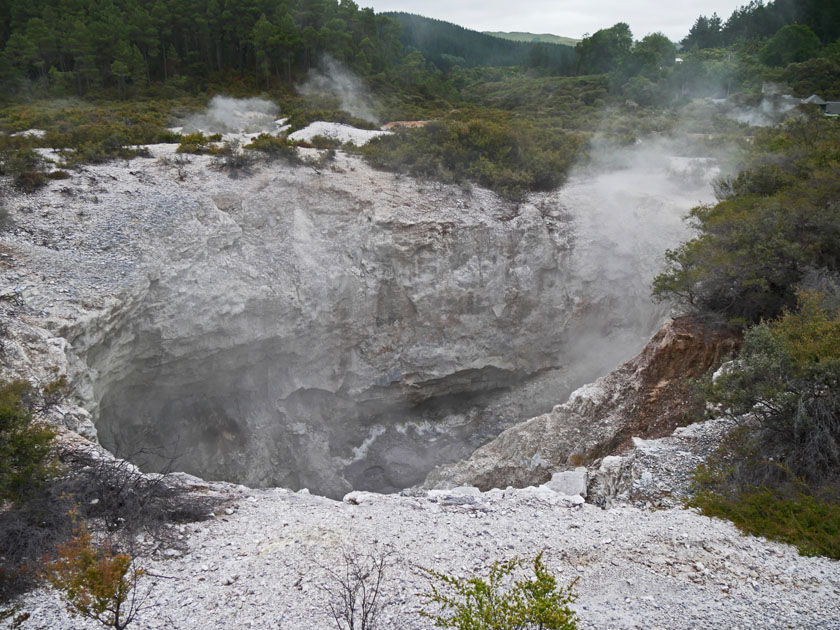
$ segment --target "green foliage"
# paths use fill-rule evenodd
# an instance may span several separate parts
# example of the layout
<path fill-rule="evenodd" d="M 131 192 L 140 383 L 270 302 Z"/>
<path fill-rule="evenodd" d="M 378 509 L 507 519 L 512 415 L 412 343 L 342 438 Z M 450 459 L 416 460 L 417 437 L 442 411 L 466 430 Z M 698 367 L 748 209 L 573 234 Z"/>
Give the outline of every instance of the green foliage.
<path fill-rule="evenodd" d="M 813 94 L 819 95 L 826 100 L 840 100 L 840 59 L 817 58 L 799 63 L 792 63 L 785 68 L 780 78 L 791 87 L 794 95 L 805 99 Z"/>
<path fill-rule="evenodd" d="M 840 560 L 840 502 L 814 496 L 807 491 L 785 492 L 767 488 L 746 489 L 732 496 L 723 496 L 709 490 L 700 491 L 691 501 L 691 505 L 699 508 L 705 515 L 730 520 L 745 533 L 769 538 L 796 546 L 803 556 L 824 556 Z M 707 478 L 701 473 L 698 478 L 701 482 Z"/>
<path fill-rule="evenodd" d="M 690 30 L 688 35 L 682 41 L 683 47 L 687 49 L 696 48 L 715 48 L 721 46 L 723 37 L 721 33 L 722 25 L 722 19 L 714 12 L 711 17 L 699 16 Z"/>
<path fill-rule="evenodd" d="M 811 28 L 823 43 L 834 42 L 840 35 L 840 7 L 835 0 L 772 0 L 768 2 L 752 1 L 736 9 L 725 22 L 714 13 L 711 18 L 700 16 L 683 42 L 684 48 L 711 48 L 759 40 L 771 37 L 786 25 L 805 25 Z"/>
<path fill-rule="evenodd" d="M 569 134 L 558 134 L 546 137 L 535 128 L 520 124 L 510 123 L 506 125 L 491 121 L 477 119 L 466 122 L 433 122 L 420 129 L 399 130 L 395 135 L 378 137 L 358 151 L 374 166 L 446 182 L 470 181 L 492 189 L 508 197 L 517 198 L 529 191 L 551 189 L 561 183 L 583 149 L 583 142 L 580 137 Z"/>
<path fill-rule="evenodd" d="M 776 317 L 783 309 L 795 305 L 795 287 L 811 269 L 840 270 L 840 127 L 819 118 L 793 121 L 780 130 L 767 130 L 757 135 L 752 160 L 753 166 L 734 179 L 718 185 L 720 203 L 696 208 L 689 214 L 700 235 L 666 254 L 667 268 L 654 280 L 654 295 L 660 299 L 674 299 L 700 314 L 723 318 L 735 324 L 756 323 L 762 319 Z"/>
<path fill-rule="evenodd" d="M 176 151 L 179 153 L 202 154 L 207 154 L 217 156 L 223 155 L 225 151 L 224 145 L 217 144 L 222 142 L 222 134 L 213 134 L 206 136 L 200 132 L 193 132 L 195 133 L 186 134 L 181 137 L 180 143 Z"/>
<path fill-rule="evenodd" d="M 749 413 L 756 424 L 750 432 L 750 439 L 761 459 L 748 464 L 739 473 L 739 479 L 755 484 L 781 480 L 788 472 L 812 484 L 821 484 L 840 480 L 840 307 L 824 305 L 825 297 L 817 293 L 801 293 L 799 309 L 795 312 L 786 312 L 776 320 L 755 326 L 747 332 L 744 347 L 734 368 L 723 374 L 708 388 L 707 401 L 719 406 L 725 414 L 737 419 Z"/>
<path fill-rule="evenodd" d="M 17 504 L 24 502 L 41 492 L 47 482 L 56 472 L 53 456 L 53 441 L 56 433 L 50 428 L 33 422 L 32 413 L 32 400 L 33 392 L 30 385 L 24 381 L 14 381 L 9 383 L 0 383 L 0 502 L 7 501 Z"/>
<path fill-rule="evenodd" d="M 249 143 L 243 147 L 245 149 L 260 152 L 270 159 L 281 159 L 289 163 L 295 164 L 300 162 L 300 158 L 294 145 L 289 143 L 286 138 L 280 138 L 267 134 L 260 134 Z"/>
<path fill-rule="evenodd" d="M 814 57 L 819 53 L 821 46 L 820 40 L 807 25 L 792 24 L 782 27 L 774 36 L 769 39 L 760 52 L 760 59 L 766 64 L 772 66 L 785 66 L 791 63 L 803 62 Z"/>
<path fill-rule="evenodd" d="M 327 55 L 369 78 L 393 70 L 402 56 L 397 22 L 351 2 L 295 0 L 280 3 L 269 0 L 239 0 L 225 3 L 214 0 L 198 0 L 188 6 L 169 1 L 138 3 L 131 0 L 97 0 L 86 3 L 29 3 L 2 12 L 4 28 L 0 29 L 0 78 L 9 92 L 23 86 L 47 96 L 86 95 L 104 90 L 121 98 L 141 92 L 153 80 L 193 92 L 207 89 L 217 75 L 232 72 L 255 87 L 296 81 Z"/>
<path fill-rule="evenodd" d="M 632 34 L 629 27 L 626 23 L 618 23 L 611 28 L 599 30 L 576 45 L 576 50 L 578 54 L 578 74 L 599 74 L 616 70 L 630 55 L 633 43 Z"/>
<path fill-rule="evenodd" d="M 341 147 L 341 142 L 335 138 L 331 138 L 321 135 L 317 135 L 312 137 L 309 143 L 311 146 L 317 149 L 337 149 Z"/>
<path fill-rule="evenodd" d="M 57 557 L 46 564 L 45 573 L 47 580 L 57 589 L 68 604 L 68 610 L 75 615 L 94 620 L 106 627 L 122 630 L 133 622 L 140 610 L 141 601 L 138 597 L 137 589 L 138 581 L 143 576 L 143 570 L 133 566 L 132 558 L 126 554 L 116 553 L 108 543 L 97 548 L 93 543 L 91 534 L 83 523 L 77 529 L 73 537 L 58 547 Z"/>
<path fill-rule="evenodd" d="M 706 387 L 706 402 L 714 406 L 715 412 L 731 418 L 738 424 L 711 459 L 695 473 L 695 495 L 691 503 L 708 515 L 727 518 L 749 533 L 764 535 L 797 545 L 803 554 L 840 558 L 840 292 L 829 282 L 829 293 L 801 292 L 798 311 L 788 311 L 776 320 L 755 326 L 747 332 L 744 347 L 736 362 Z"/>
<path fill-rule="evenodd" d="M 6 175 L 17 176 L 23 173 L 35 171 L 39 170 L 43 163 L 43 160 L 38 152 L 31 148 L 25 146 L 19 147 L 7 142 L 0 152 L 0 173 Z"/>
<path fill-rule="evenodd" d="M 542 68 L 557 74 L 573 74 L 575 67 L 575 51 L 571 46 L 550 42 L 515 41 L 482 33 L 443 21 L 411 14 L 398 12 L 385 14 L 399 21 L 402 27 L 401 40 L 406 47 L 419 51 L 423 57 L 442 70 L 447 70 L 455 66 L 466 68 L 478 66 L 524 66 L 530 68 Z"/>
<path fill-rule="evenodd" d="M 533 560 L 534 579 L 524 578 L 511 583 L 516 572 L 527 563 L 517 558 L 493 564 L 486 579 L 480 577 L 460 578 L 429 569 L 424 569 L 430 583 L 426 604 L 433 607 L 433 611 L 422 610 L 420 614 L 432 620 L 436 627 L 463 630 L 574 630 L 577 626 L 576 615 L 569 605 L 576 599 L 573 589 L 578 579 L 564 587 L 559 587 L 557 581 L 544 564 L 541 553 Z"/>

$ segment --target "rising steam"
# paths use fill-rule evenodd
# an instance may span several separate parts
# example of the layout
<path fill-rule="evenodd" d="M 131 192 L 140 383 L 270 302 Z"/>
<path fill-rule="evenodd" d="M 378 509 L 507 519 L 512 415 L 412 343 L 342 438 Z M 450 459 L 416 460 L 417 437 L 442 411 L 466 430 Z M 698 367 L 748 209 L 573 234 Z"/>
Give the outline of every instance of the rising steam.
<path fill-rule="evenodd" d="M 255 98 L 240 99 L 222 96 L 214 96 L 204 112 L 192 116 L 184 123 L 183 131 L 187 133 L 199 131 L 206 133 L 256 133 L 273 131 L 276 127 L 275 122 L 280 112 L 279 107 L 274 103 L 265 99 Z"/>
<path fill-rule="evenodd" d="M 376 108 L 361 80 L 354 73 L 341 63 L 325 55 L 321 62 L 322 71 L 312 70 L 306 81 L 298 87 L 299 92 L 305 96 L 312 98 L 333 98 L 338 100 L 340 108 L 354 116 L 372 122 L 378 123 L 379 119 L 374 112 Z"/>

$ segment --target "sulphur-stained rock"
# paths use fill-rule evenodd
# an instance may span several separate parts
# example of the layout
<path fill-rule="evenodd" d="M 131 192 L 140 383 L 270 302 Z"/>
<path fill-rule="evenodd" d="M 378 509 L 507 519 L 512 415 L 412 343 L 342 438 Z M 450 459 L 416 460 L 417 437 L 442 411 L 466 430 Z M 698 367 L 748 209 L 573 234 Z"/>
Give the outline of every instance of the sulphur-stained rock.
<path fill-rule="evenodd" d="M 483 489 L 495 487 L 536 485 L 548 480 L 553 472 L 585 464 L 610 453 L 629 441 L 632 436 L 656 437 L 669 434 L 685 419 L 691 408 L 686 379 L 701 376 L 729 356 L 737 346 L 739 337 L 726 331 L 710 330 L 689 318 L 668 321 L 636 357 L 600 379 L 573 392 L 568 401 L 548 413 L 529 420 L 503 432 L 500 436 L 477 450 L 470 458 L 452 465 L 436 468 L 427 478 L 426 485 L 432 487 L 441 484 L 472 484 Z"/>

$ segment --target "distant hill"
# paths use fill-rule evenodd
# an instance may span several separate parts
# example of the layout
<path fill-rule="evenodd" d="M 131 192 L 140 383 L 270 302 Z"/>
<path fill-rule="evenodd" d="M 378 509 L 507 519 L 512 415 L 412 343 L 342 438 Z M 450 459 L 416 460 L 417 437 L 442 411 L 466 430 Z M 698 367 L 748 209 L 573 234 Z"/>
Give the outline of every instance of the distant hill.
<path fill-rule="evenodd" d="M 454 66 L 468 67 L 483 66 L 520 66 L 545 69 L 557 74 L 567 74 L 573 72 L 576 64 L 576 54 L 573 48 L 553 43 L 539 42 L 521 42 L 489 35 L 440 20 L 401 12 L 390 12 L 383 15 L 398 20 L 402 26 L 402 41 L 405 46 L 417 49 L 425 58 L 444 70 Z"/>
<path fill-rule="evenodd" d="M 550 34 L 536 34 L 524 32 L 500 32 L 484 31 L 484 34 L 512 41 L 532 43 L 547 43 L 573 47 L 581 40 Z"/>

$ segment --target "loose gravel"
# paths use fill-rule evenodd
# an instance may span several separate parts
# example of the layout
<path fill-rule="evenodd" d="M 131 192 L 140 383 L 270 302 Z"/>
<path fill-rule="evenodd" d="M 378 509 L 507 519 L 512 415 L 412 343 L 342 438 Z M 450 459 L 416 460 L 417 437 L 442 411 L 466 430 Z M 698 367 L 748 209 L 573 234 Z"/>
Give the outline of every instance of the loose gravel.
<path fill-rule="evenodd" d="M 462 576 L 484 572 L 494 561 L 517 556 L 530 559 L 542 550 L 547 564 L 563 584 L 578 578 L 575 605 L 583 629 L 669 628 L 840 628 L 837 603 L 840 592 L 840 564 L 825 558 L 802 558 L 792 547 L 742 535 L 731 524 L 679 509 L 651 511 L 625 505 L 603 510 L 588 504 L 570 508 L 568 498 L 538 489 L 440 492 L 419 496 L 355 494 L 357 505 L 279 489 L 258 491 L 236 487 L 232 504 L 210 521 L 181 527 L 190 551 L 141 560 L 148 572 L 141 587 L 150 594 L 135 627 L 194 629 L 264 628 L 297 630 L 334 628 L 323 587 L 329 583 L 326 567 L 341 567 L 342 549 L 395 553 L 383 591 L 389 604 L 381 628 L 425 629 L 433 626 L 419 615 L 427 585 L 419 566 Z M 64 629 L 96 627 L 68 615 L 56 592 L 38 591 L 20 601 L 31 616 L 22 628 Z"/>

